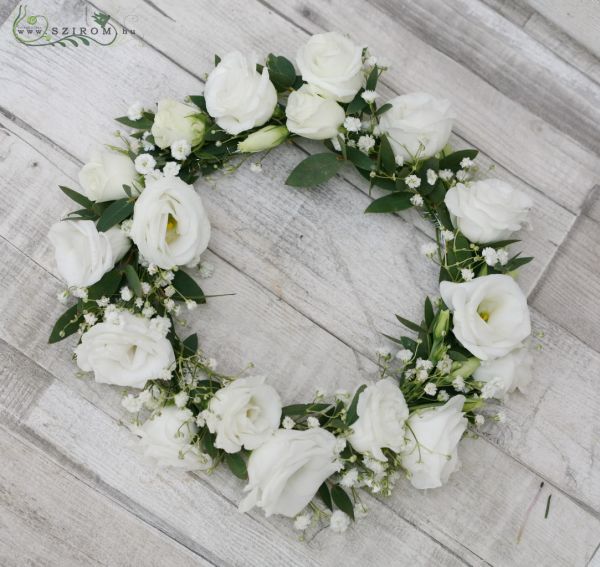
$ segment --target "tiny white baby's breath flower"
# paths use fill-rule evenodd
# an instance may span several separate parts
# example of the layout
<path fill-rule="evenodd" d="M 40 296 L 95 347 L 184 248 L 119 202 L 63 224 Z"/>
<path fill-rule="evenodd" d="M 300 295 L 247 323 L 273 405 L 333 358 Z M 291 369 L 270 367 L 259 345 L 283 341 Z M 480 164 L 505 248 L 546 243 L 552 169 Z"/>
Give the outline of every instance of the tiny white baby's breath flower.
<path fill-rule="evenodd" d="M 337 510 L 332 513 L 330 520 L 330 529 L 337 533 L 341 533 L 345 532 L 350 524 L 350 520 L 349 516 L 340 510 Z"/>
<path fill-rule="evenodd" d="M 495 418 L 498 422 L 502 423 L 506 421 L 506 416 L 504 412 L 498 412 L 495 417 Z"/>
<path fill-rule="evenodd" d="M 454 174 L 453 174 L 452 170 L 448 169 L 443 169 L 438 172 L 439 177 L 444 180 L 448 182 L 452 178 Z"/>
<path fill-rule="evenodd" d="M 189 398 L 189 395 L 184 391 L 179 391 L 174 397 L 174 402 L 177 407 L 182 408 L 186 406 L 188 402 Z"/>
<path fill-rule="evenodd" d="M 124 221 L 123 221 L 120 226 L 120 230 L 127 236 L 129 236 L 133 222 L 133 220 L 132 219 L 128 219 Z"/>
<path fill-rule="evenodd" d="M 452 384 L 453 388 L 458 391 L 461 392 L 465 391 L 465 384 L 464 379 L 462 376 L 458 376 L 453 380 Z"/>
<path fill-rule="evenodd" d="M 474 419 L 476 426 L 482 426 L 485 422 L 485 418 L 483 415 L 479 414 L 477 414 Z"/>
<path fill-rule="evenodd" d="M 353 117 L 347 117 L 344 122 L 343 125 L 346 130 L 350 132 L 359 132 L 359 131 L 361 127 L 361 121 L 359 118 Z"/>
<path fill-rule="evenodd" d="M 346 488 L 351 488 L 357 485 L 358 479 L 358 469 L 352 468 L 343 475 L 340 480 L 340 485 Z"/>
<path fill-rule="evenodd" d="M 389 348 L 385 346 L 380 346 L 375 349 L 375 354 L 380 357 L 384 358 L 388 358 L 391 357 L 391 352 Z"/>
<path fill-rule="evenodd" d="M 432 369 L 433 367 L 433 362 L 427 359 L 418 358 L 416 362 L 416 368 L 423 369 L 427 370 L 428 371 Z"/>
<path fill-rule="evenodd" d="M 427 173 L 427 181 L 429 185 L 433 185 L 437 182 L 438 177 L 437 173 L 433 170 L 428 168 Z"/>
<path fill-rule="evenodd" d="M 173 271 L 169 270 L 170 271 L 166 271 L 163 275 L 163 279 L 167 282 L 172 282 L 174 278 L 174 274 Z"/>
<path fill-rule="evenodd" d="M 138 120 L 142 118 L 143 107 L 140 103 L 136 101 L 128 108 L 127 112 L 127 116 L 130 120 L 134 121 Z"/>
<path fill-rule="evenodd" d="M 141 285 L 143 294 L 147 295 L 151 292 L 152 286 L 147 282 L 142 282 Z"/>
<path fill-rule="evenodd" d="M 58 301 L 62 304 L 66 304 L 69 296 L 70 295 L 68 290 L 64 290 L 59 292 L 58 292 L 56 296 Z"/>
<path fill-rule="evenodd" d="M 207 279 L 209 278 L 214 274 L 215 268 L 214 264 L 213 264 L 209 262 L 202 262 L 199 267 L 199 277 L 203 279 Z"/>
<path fill-rule="evenodd" d="M 395 358 L 403 362 L 407 362 L 411 360 L 413 356 L 413 353 L 409 350 L 407 349 L 403 349 L 398 351 Z"/>
<path fill-rule="evenodd" d="M 141 309 L 144 304 L 144 300 L 142 298 L 138 297 L 137 297 L 134 302 L 135 306 Z"/>
<path fill-rule="evenodd" d="M 151 275 L 155 275 L 158 271 L 158 267 L 154 264 L 149 264 L 148 268 L 147 269 L 149 274 Z"/>
<path fill-rule="evenodd" d="M 462 182 L 468 180 L 470 176 L 468 172 L 464 170 L 460 169 L 456 174 L 456 178 L 457 180 Z"/>
<path fill-rule="evenodd" d="M 437 250 L 437 246 L 435 243 L 429 242 L 424 244 L 421 247 L 421 253 L 427 257 L 431 258 L 436 254 Z"/>
<path fill-rule="evenodd" d="M 314 416 L 310 416 L 307 420 L 307 424 L 309 428 L 315 428 L 320 426 L 319 420 L 315 417 Z"/>
<path fill-rule="evenodd" d="M 369 56 L 364 60 L 363 65 L 366 68 L 370 68 L 374 67 L 377 63 L 377 57 L 373 56 Z"/>
<path fill-rule="evenodd" d="M 78 287 L 71 289 L 71 294 L 75 297 L 86 300 L 88 296 L 88 291 L 86 287 Z"/>
<path fill-rule="evenodd" d="M 507 250 L 503 249 L 500 249 L 496 251 L 496 253 L 498 262 L 502 265 L 506 265 L 508 261 L 508 254 Z"/>
<path fill-rule="evenodd" d="M 406 185 L 411 188 L 414 189 L 418 188 L 421 184 L 421 179 L 415 175 L 413 174 L 406 177 L 405 180 Z"/>
<path fill-rule="evenodd" d="M 261 163 L 257 162 L 254 162 L 250 164 L 250 171 L 254 173 L 258 173 L 262 172 L 262 167 Z"/>
<path fill-rule="evenodd" d="M 462 159 L 460 163 L 460 167 L 463 169 L 467 169 L 473 166 L 474 164 L 473 160 L 467 157 L 466 157 Z"/>
<path fill-rule="evenodd" d="M 152 155 L 146 153 L 138 155 L 134 162 L 135 168 L 137 172 L 143 175 L 147 175 L 154 171 L 156 165 L 156 161 Z"/>
<path fill-rule="evenodd" d="M 374 147 L 375 143 L 373 136 L 369 135 L 361 135 L 358 140 L 358 147 L 361 152 L 367 153 Z"/>
<path fill-rule="evenodd" d="M 437 392 L 437 387 L 434 383 L 430 382 L 428 383 L 427 383 L 424 389 L 425 393 L 430 396 L 434 396 Z"/>
<path fill-rule="evenodd" d="M 498 258 L 496 250 L 490 247 L 487 247 L 482 250 L 482 255 L 485 261 L 489 266 L 493 266 L 498 262 Z"/>
<path fill-rule="evenodd" d="M 110 300 L 108 297 L 104 296 L 103 295 L 100 299 L 96 300 L 97 305 L 102 308 L 104 308 L 108 306 L 110 302 Z"/>
<path fill-rule="evenodd" d="M 474 276 L 474 272 L 470 269 L 468 268 L 465 268 L 461 269 L 461 276 L 462 278 L 465 282 L 473 280 Z"/>
<path fill-rule="evenodd" d="M 282 425 L 284 429 L 291 429 L 295 426 L 295 422 L 294 421 L 290 416 L 286 416 L 282 421 Z"/>
<path fill-rule="evenodd" d="M 404 163 L 404 157 L 401 155 L 396 155 L 395 157 L 395 161 L 397 166 L 402 167 Z"/>
<path fill-rule="evenodd" d="M 151 306 L 146 306 L 142 311 L 142 315 L 148 319 L 152 317 L 156 312 L 155 308 Z"/>
<path fill-rule="evenodd" d="M 95 314 L 88 312 L 87 311 L 84 315 L 84 319 L 86 323 L 90 326 L 93 326 L 97 321 L 97 317 Z"/>
<path fill-rule="evenodd" d="M 449 395 L 446 390 L 441 390 L 438 394 L 437 399 L 441 402 L 445 402 L 449 399 Z"/>
<path fill-rule="evenodd" d="M 423 206 L 424 202 L 424 201 L 421 195 L 418 194 L 414 194 L 410 199 L 410 201 L 413 205 L 414 206 L 418 207 Z"/>
<path fill-rule="evenodd" d="M 372 90 L 365 90 L 361 95 L 364 101 L 368 103 L 369 104 L 375 101 L 379 94 Z"/>
<path fill-rule="evenodd" d="M 183 161 L 188 157 L 191 152 L 191 147 L 190 143 L 186 140 L 179 140 L 171 144 L 171 154 L 173 158 L 179 161 Z"/>
<path fill-rule="evenodd" d="M 163 168 L 163 174 L 167 177 L 174 177 L 178 175 L 181 167 L 181 164 L 178 163 L 173 161 L 168 161 Z"/>
<path fill-rule="evenodd" d="M 444 241 L 449 242 L 453 240 L 455 235 L 453 234 L 455 233 L 449 230 L 443 230 L 442 233 L 442 239 L 443 237 Z"/>
<path fill-rule="evenodd" d="M 194 301 L 192 300 L 187 299 L 189 300 L 186 300 L 186 306 L 189 311 L 192 311 L 196 309 L 198 304 Z"/>
<path fill-rule="evenodd" d="M 143 403 L 141 397 L 129 394 L 123 398 L 121 402 L 122 406 L 130 413 L 136 413 L 140 411 L 142 407 Z"/>
<path fill-rule="evenodd" d="M 176 293 L 176 289 L 171 285 L 168 285 L 168 286 L 164 288 L 164 292 L 167 297 L 171 297 Z"/>
<path fill-rule="evenodd" d="M 126 286 L 123 286 L 120 291 L 120 295 L 122 300 L 127 301 L 131 300 L 133 296 L 133 294 L 130 288 Z"/>
<path fill-rule="evenodd" d="M 294 523 L 294 528 L 297 530 L 302 531 L 306 529 L 310 526 L 311 521 L 311 517 L 307 514 L 301 514 L 296 517 Z"/>
<path fill-rule="evenodd" d="M 167 312 L 173 312 L 175 308 L 175 301 L 169 298 L 165 300 L 164 300 L 163 304 Z"/>

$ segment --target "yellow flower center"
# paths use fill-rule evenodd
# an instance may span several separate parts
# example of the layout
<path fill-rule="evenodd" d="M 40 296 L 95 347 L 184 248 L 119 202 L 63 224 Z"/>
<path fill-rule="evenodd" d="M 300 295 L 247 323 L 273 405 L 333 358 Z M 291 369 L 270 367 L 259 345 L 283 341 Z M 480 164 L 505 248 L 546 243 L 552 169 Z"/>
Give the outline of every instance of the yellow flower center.
<path fill-rule="evenodd" d="M 173 241 L 178 237 L 178 233 L 177 228 L 178 224 L 176 219 L 170 214 L 168 216 L 166 228 L 166 242 L 170 244 Z"/>
<path fill-rule="evenodd" d="M 486 322 L 488 322 L 490 315 L 491 314 L 487 311 L 483 311 L 479 312 L 480 317 Z"/>

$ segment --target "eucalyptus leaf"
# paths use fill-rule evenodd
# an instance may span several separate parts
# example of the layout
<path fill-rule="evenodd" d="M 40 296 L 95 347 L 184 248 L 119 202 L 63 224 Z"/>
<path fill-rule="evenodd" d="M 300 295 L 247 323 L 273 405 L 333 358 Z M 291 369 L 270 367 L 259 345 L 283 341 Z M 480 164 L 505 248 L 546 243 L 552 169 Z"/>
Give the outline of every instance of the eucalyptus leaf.
<path fill-rule="evenodd" d="M 331 496 L 333 501 L 338 508 L 345 513 L 354 521 L 354 507 L 350 498 L 348 495 L 340 485 L 334 485 L 331 490 Z"/>
<path fill-rule="evenodd" d="M 376 164 L 363 152 L 355 148 L 351 147 L 346 148 L 347 155 L 347 159 L 353 163 L 357 168 L 370 172 L 374 168 Z"/>
<path fill-rule="evenodd" d="M 146 130 L 151 128 L 153 124 L 153 119 L 146 116 L 136 120 L 132 120 L 125 116 L 114 119 L 118 122 L 126 126 L 137 129 L 142 130 Z"/>
<path fill-rule="evenodd" d="M 464 158 L 475 159 L 478 154 L 478 151 L 473 149 L 468 149 L 464 150 L 460 150 L 450 154 L 442 158 L 439 163 L 439 169 L 449 169 L 454 172 L 458 172 L 461 168 L 460 163 Z"/>
<path fill-rule="evenodd" d="M 333 153 L 326 152 L 313 155 L 310 156 L 298 164 L 286 180 L 287 185 L 295 187 L 309 187 L 321 184 L 333 177 L 339 170 L 343 163 L 343 160 Z"/>
<path fill-rule="evenodd" d="M 381 165 L 384 171 L 389 174 L 393 174 L 396 170 L 397 166 L 394 153 L 390 143 L 386 135 L 382 135 L 380 139 L 379 156 Z"/>
<path fill-rule="evenodd" d="M 63 313 L 56 322 L 52 330 L 48 341 L 50 344 L 58 342 L 73 334 L 78 330 L 81 319 L 81 314 L 78 309 L 78 304 L 75 304 Z"/>
<path fill-rule="evenodd" d="M 365 211 L 365 213 L 386 213 L 399 211 L 407 209 L 413 206 L 411 202 L 412 193 L 406 192 L 394 192 L 389 195 L 380 198 L 373 201 Z"/>
<path fill-rule="evenodd" d="M 269 54 L 267 58 L 267 67 L 269 71 L 269 77 L 278 92 L 282 92 L 292 87 L 296 79 L 296 73 L 293 65 L 286 57 Z"/>
<path fill-rule="evenodd" d="M 74 201 L 79 204 L 86 209 L 91 209 L 95 203 L 79 192 L 64 186 L 58 186 L 64 194 Z"/>
<path fill-rule="evenodd" d="M 122 278 L 122 274 L 120 270 L 115 268 L 107 273 L 97 282 L 88 288 L 88 299 L 95 300 L 105 297 L 110 298 L 119 289 Z"/>
<path fill-rule="evenodd" d="M 398 315 L 396 315 L 396 317 L 400 323 L 404 325 L 404 326 L 417 333 L 423 332 L 425 329 L 421 326 L 413 322 Z"/>
<path fill-rule="evenodd" d="M 137 296 L 142 298 L 143 294 L 141 282 L 136 270 L 131 264 L 128 264 L 125 269 L 125 274 L 127 278 L 129 285 Z"/>
<path fill-rule="evenodd" d="M 98 231 L 104 232 L 110 229 L 110 228 L 123 221 L 133 213 L 134 203 L 128 198 L 124 198 L 115 201 L 105 210 L 98 221 L 97 226 Z"/>
<path fill-rule="evenodd" d="M 196 283 L 194 279 L 181 269 L 179 269 L 175 274 L 171 284 L 181 296 L 187 300 L 192 300 L 198 303 L 202 304 L 206 303 L 206 297 L 200 286 Z M 183 300 L 180 298 L 174 298 L 174 299 Z"/>
<path fill-rule="evenodd" d="M 234 475 L 242 480 L 246 480 L 248 476 L 246 463 L 240 452 L 236 453 L 225 453 L 225 460 L 229 468 Z"/>
<path fill-rule="evenodd" d="M 357 408 L 358 402 L 361 394 L 366 387 L 365 383 L 358 388 L 348 409 L 345 421 L 346 425 L 350 426 L 358 419 Z"/>
<path fill-rule="evenodd" d="M 333 504 L 331 494 L 329 489 L 325 481 L 319 488 L 317 493 L 327 508 L 332 511 L 333 509 Z"/>

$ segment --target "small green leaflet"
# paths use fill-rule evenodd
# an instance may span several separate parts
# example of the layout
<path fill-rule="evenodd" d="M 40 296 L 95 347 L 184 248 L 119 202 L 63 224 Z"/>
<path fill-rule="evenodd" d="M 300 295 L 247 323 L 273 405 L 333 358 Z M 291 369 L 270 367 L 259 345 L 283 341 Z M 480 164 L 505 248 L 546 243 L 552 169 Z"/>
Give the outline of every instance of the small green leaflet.
<path fill-rule="evenodd" d="M 136 271 L 132 265 L 128 264 L 125 269 L 125 273 L 130 286 L 138 297 L 142 297 L 143 293 L 140 279 Z"/>
<path fill-rule="evenodd" d="M 151 128 L 153 124 L 153 115 L 146 115 L 141 118 L 137 120 L 132 120 L 125 116 L 119 117 L 114 120 L 126 126 L 137 129 L 142 130 L 146 130 Z"/>
<path fill-rule="evenodd" d="M 246 463 L 242 456 L 240 452 L 236 453 L 225 453 L 225 460 L 232 473 L 237 477 L 243 480 L 247 480 L 248 476 Z"/>
<path fill-rule="evenodd" d="M 398 315 L 396 315 L 396 317 L 400 323 L 404 325 L 404 326 L 417 333 L 419 333 L 425 331 L 421 326 L 413 322 Z"/>
<path fill-rule="evenodd" d="M 393 174 L 397 167 L 395 156 L 389 141 L 386 135 L 382 135 L 380 139 L 380 143 L 379 156 L 381 165 L 384 171 L 389 174 Z"/>
<path fill-rule="evenodd" d="M 86 209 L 90 209 L 94 206 L 94 202 L 89 199 L 84 195 L 74 190 L 64 186 L 59 186 L 62 192 L 71 199 L 82 206 Z"/>
<path fill-rule="evenodd" d="M 281 92 L 290 88 L 294 85 L 296 78 L 296 73 L 293 64 L 286 58 L 282 56 L 277 56 L 273 54 L 269 54 L 266 62 L 269 73 L 269 77 L 277 91 Z"/>
<path fill-rule="evenodd" d="M 198 349 L 198 336 L 194 333 L 186 338 L 182 343 L 184 354 L 190 356 L 196 353 Z"/>
<path fill-rule="evenodd" d="M 127 198 L 123 198 L 113 202 L 103 213 L 98 221 L 97 226 L 98 231 L 104 232 L 127 218 L 133 213 L 134 203 Z"/>
<path fill-rule="evenodd" d="M 298 164 L 286 180 L 287 185 L 295 187 L 311 187 L 322 183 L 328 180 L 338 172 L 344 161 L 335 154 L 327 152 L 312 155 Z"/>
<path fill-rule="evenodd" d="M 348 409 L 346 417 L 346 425 L 350 426 L 358 419 L 357 408 L 359 397 L 366 387 L 366 385 L 364 384 L 358 388 Z"/>
<path fill-rule="evenodd" d="M 334 485 L 331 490 L 331 495 L 332 499 L 336 506 L 354 520 L 354 510 L 352 502 L 348 495 L 340 485 Z"/>
<path fill-rule="evenodd" d="M 78 311 L 78 304 L 75 304 L 64 312 L 59 318 L 55 324 L 52 330 L 48 341 L 50 344 L 58 342 L 78 331 L 81 315 Z"/>
<path fill-rule="evenodd" d="M 386 213 L 404 210 L 412 207 L 411 198 L 413 194 L 409 192 L 399 191 L 377 199 L 370 204 L 365 211 L 365 213 Z"/>
<path fill-rule="evenodd" d="M 290 405 L 283 407 L 282 412 L 282 418 L 288 416 L 301 416 L 312 413 L 319 413 L 323 412 L 329 408 L 334 406 L 332 404 L 322 403 L 313 403 L 311 404 L 296 404 Z"/>
<path fill-rule="evenodd" d="M 363 152 L 355 148 L 347 147 L 346 149 L 347 155 L 347 159 L 353 163 L 357 168 L 370 172 L 374 168 L 376 164 Z"/>
<path fill-rule="evenodd" d="M 95 300 L 105 297 L 109 298 L 118 290 L 122 277 L 122 272 L 117 269 L 114 269 L 107 273 L 97 282 L 88 288 L 88 299 Z"/>
<path fill-rule="evenodd" d="M 333 510 L 333 504 L 330 491 L 325 481 L 319 488 L 317 493 L 326 506 L 329 510 Z"/>
<path fill-rule="evenodd" d="M 204 293 L 194 279 L 182 270 L 180 268 L 175 274 L 172 284 L 178 293 L 186 299 L 192 300 L 198 303 L 202 304 L 206 303 L 206 298 Z M 182 301 L 182 297 L 175 297 L 173 299 Z"/>
<path fill-rule="evenodd" d="M 478 151 L 473 149 L 469 149 L 465 150 L 460 150 L 453 153 L 441 159 L 439 163 L 439 169 L 449 169 L 455 172 L 459 171 L 461 169 L 460 162 L 465 158 L 475 159 L 478 154 Z"/>
<path fill-rule="evenodd" d="M 354 98 L 348 105 L 346 112 L 347 115 L 358 114 L 361 112 L 366 105 L 366 101 L 361 96 L 365 89 L 361 88 L 355 96 Z"/>

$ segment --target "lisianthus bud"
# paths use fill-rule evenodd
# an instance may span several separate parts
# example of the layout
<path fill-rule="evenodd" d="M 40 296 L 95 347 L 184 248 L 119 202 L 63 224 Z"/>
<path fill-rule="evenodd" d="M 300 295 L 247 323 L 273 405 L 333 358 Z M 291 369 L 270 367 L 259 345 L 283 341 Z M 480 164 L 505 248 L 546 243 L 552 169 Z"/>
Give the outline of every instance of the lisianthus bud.
<path fill-rule="evenodd" d="M 434 338 L 441 339 L 447 335 L 449 324 L 449 310 L 441 310 L 438 315 L 433 331 Z"/>
<path fill-rule="evenodd" d="M 254 153 L 271 149 L 281 144 L 287 137 L 289 133 L 285 126 L 269 125 L 251 134 L 243 141 L 238 144 L 238 151 L 242 153 Z"/>
<path fill-rule="evenodd" d="M 475 357 L 472 357 L 462 362 L 457 361 L 453 365 L 452 371 L 449 376 L 450 379 L 453 379 L 460 375 L 463 378 L 467 378 L 471 376 L 480 365 L 481 361 Z"/>

